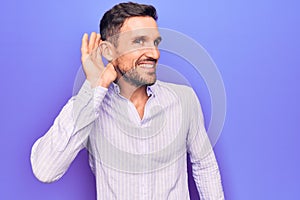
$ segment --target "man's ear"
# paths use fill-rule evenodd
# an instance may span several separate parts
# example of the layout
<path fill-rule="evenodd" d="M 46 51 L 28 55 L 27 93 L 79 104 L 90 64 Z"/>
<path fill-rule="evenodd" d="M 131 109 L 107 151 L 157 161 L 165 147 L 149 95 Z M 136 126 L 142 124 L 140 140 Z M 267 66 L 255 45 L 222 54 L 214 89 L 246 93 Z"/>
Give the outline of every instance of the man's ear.
<path fill-rule="evenodd" d="M 103 57 L 109 61 L 109 62 L 113 60 L 114 56 L 114 46 L 109 42 L 105 41 L 101 41 L 100 45 L 99 46 L 101 50 Z"/>

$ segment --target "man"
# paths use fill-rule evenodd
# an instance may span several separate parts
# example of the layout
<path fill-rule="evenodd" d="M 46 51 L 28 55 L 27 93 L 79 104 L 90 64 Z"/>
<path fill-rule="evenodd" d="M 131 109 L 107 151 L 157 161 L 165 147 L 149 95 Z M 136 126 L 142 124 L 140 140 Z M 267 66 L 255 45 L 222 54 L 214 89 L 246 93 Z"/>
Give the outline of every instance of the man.
<path fill-rule="evenodd" d="M 81 58 L 86 80 L 77 95 L 71 98 L 59 114 L 50 130 L 33 145 L 31 156 L 32 169 L 36 177 L 43 182 L 51 182 L 60 178 L 66 171 L 80 150 L 86 147 L 89 151 L 90 157 L 90 165 L 96 177 L 97 199 L 189 199 L 187 172 L 186 151 L 190 154 L 193 170 L 193 175 L 201 199 L 224 199 L 218 167 L 204 127 L 202 111 L 196 95 L 191 88 L 184 86 L 167 83 L 156 80 L 156 68 L 160 53 L 158 47 L 161 39 L 156 22 L 157 18 L 156 11 L 153 6 L 133 3 L 120 3 L 105 13 L 100 23 L 100 34 L 92 33 L 89 38 L 85 33 L 82 39 Z M 103 55 L 109 62 L 105 68 L 102 60 Z"/>

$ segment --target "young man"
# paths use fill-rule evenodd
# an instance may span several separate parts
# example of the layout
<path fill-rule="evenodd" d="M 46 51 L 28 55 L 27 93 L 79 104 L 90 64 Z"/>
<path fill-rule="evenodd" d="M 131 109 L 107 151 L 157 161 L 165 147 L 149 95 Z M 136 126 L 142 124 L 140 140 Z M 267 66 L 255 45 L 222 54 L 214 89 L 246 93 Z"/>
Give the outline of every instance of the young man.
<path fill-rule="evenodd" d="M 44 182 L 51 182 L 60 178 L 66 171 L 80 150 L 86 147 L 89 151 L 90 157 L 90 165 L 96 177 L 97 199 L 105 200 L 110 199 L 189 199 L 186 153 L 190 154 L 193 170 L 193 174 L 201 199 L 224 199 L 218 166 L 204 127 L 202 111 L 196 95 L 191 88 L 184 86 L 167 83 L 156 80 L 156 68 L 160 53 L 158 47 L 161 39 L 156 22 L 157 18 L 156 11 L 153 6 L 131 3 L 120 3 L 105 13 L 100 23 L 100 34 L 92 33 L 89 38 L 87 34 L 83 35 L 81 51 L 83 68 L 86 76 L 86 80 L 78 94 L 70 99 L 61 112 L 48 132 L 35 143 L 32 148 L 31 160 L 33 172 L 38 179 Z M 110 62 L 104 67 L 102 55 Z"/>

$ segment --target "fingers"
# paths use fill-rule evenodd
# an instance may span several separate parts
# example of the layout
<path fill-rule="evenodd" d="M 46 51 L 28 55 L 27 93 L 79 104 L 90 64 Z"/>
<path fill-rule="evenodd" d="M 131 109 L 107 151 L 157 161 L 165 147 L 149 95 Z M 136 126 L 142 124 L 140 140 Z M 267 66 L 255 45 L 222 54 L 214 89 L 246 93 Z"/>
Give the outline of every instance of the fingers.
<path fill-rule="evenodd" d="M 85 32 L 82 38 L 81 51 L 82 54 L 87 54 L 88 52 L 88 34 L 86 33 Z"/>
<path fill-rule="evenodd" d="M 92 52 L 93 51 L 95 46 L 97 45 L 95 45 L 97 34 L 94 32 L 92 32 L 90 36 L 88 47 L 89 48 L 89 52 Z"/>
<path fill-rule="evenodd" d="M 96 34 L 95 32 L 92 32 L 90 36 L 90 38 L 88 38 L 88 34 L 86 33 L 85 32 L 82 38 L 81 52 L 84 53 L 91 53 L 94 49 L 98 47 L 101 40 L 101 38 L 100 34 Z"/>
<path fill-rule="evenodd" d="M 96 35 L 96 46 L 98 47 L 100 43 L 101 37 L 99 33 Z"/>
<path fill-rule="evenodd" d="M 100 34 L 97 34 L 96 37 L 95 46 L 97 49 L 97 56 L 99 57 L 100 56 L 101 58 L 101 48 L 98 48 L 100 44 L 101 38 Z"/>
<path fill-rule="evenodd" d="M 106 79 L 110 80 L 108 82 L 110 83 L 116 80 L 117 78 L 117 73 L 116 68 L 110 61 L 106 66 L 105 70 L 106 74 L 105 75 Z"/>
<path fill-rule="evenodd" d="M 95 34 L 97 33 L 93 32 L 90 34 L 90 38 L 89 39 L 89 35 L 86 33 L 85 32 L 82 38 L 81 50 L 82 58 L 82 62 L 84 62 L 87 58 L 89 56 L 95 57 L 97 54 L 94 50 L 98 48 L 100 41 L 101 43 L 101 38 L 100 34 Z"/>
<path fill-rule="evenodd" d="M 115 70 L 115 69 L 114 65 L 110 62 L 106 65 L 106 68 L 110 68 Z"/>

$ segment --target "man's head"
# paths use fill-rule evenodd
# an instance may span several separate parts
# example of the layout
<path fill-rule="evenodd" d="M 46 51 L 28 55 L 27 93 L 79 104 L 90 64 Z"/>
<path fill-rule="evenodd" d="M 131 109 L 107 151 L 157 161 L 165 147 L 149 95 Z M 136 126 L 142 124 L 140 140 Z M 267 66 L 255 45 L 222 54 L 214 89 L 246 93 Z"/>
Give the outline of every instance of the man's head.
<path fill-rule="evenodd" d="M 156 10 L 153 6 L 129 2 L 127 3 L 121 3 L 116 5 L 105 13 L 102 18 L 100 22 L 100 29 L 101 39 L 105 41 L 111 37 L 115 38 L 115 37 L 119 32 L 126 19 L 133 17 L 143 16 L 143 17 L 147 16 L 152 18 L 157 21 L 157 15 Z M 117 45 L 116 41 L 113 41 L 115 45 Z"/>
<path fill-rule="evenodd" d="M 115 6 L 110 10 L 105 13 L 101 21 L 100 26 L 101 39 L 105 42 L 102 43 L 102 51 L 104 56 L 114 65 L 117 70 L 119 78 L 121 78 L 128 83 L 137 87 L 144 85 L 152 85 L 156 80 L 156 67 L 160 54 L 158 48 L 158 44 L 160 43 L 161 39 L 156 22 L 157 18 L 156 11 L 153 6 L 133 3 L 122 3 Z"/>

